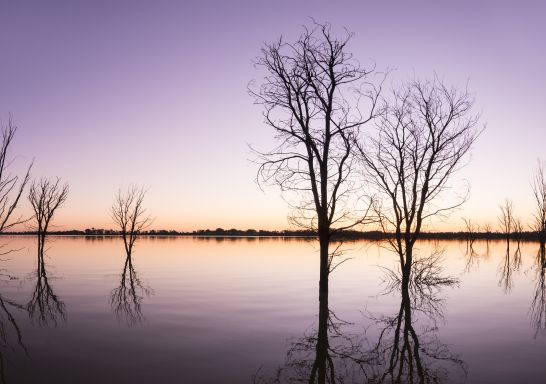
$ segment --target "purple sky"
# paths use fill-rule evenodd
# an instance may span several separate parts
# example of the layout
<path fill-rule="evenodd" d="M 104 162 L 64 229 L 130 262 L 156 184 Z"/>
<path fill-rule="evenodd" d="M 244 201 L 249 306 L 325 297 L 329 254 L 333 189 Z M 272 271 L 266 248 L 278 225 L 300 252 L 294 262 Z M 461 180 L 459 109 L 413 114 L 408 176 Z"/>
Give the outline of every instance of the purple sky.
<path fill-rule="evenodd" d="M 20 168 L 35 158 L 34 176 L 60 176 L 71 184 L 69 200 L 55 222 L 62 228 L 111 227 L 108 210 L 117 189 L 133 182 L 149 187 L 148 204 L 150 213 L 157 218 L 153 226 L 188 230 L 207 227 L 286 228 L 287 209 L 275 187 L 262 192 L 254 183 L 255 166 L 249 162 L 248 142 L 265 149 L 272 145 L 272 133 L 262 122 L 259 110 L 245 90 L 249 81 L 261 75 L 251 64 L 263 43 L 281 35 L 294 40 L 311 18 L 332 23 L 335 28 L 346 27 L 356 34 L 349 48 L 364 63 L 373 58 L 379 68 L 396 67 L 392 82 L 412 76 L 430 76 L 435 70 L 446 82 L 463 87 L 468 78 L 487 128 L 475 145 L 469 165 L 456 176 L 467 179 L 472 187 L 471 199 L 462 211 L 453 214 L 448 226 L 459 226 L 461 215 L 497 225 L 498 204 L 505 198 L 513 198 L 517 214 L 526 219 L 532 207 L 529 183 L 538 156 L 545 159 L 546 125 L 542 117 L 546 98 L 545 6 L 537 2 L 517 2 L 425 1 L 337 1 L 201 1 L 197 2 L 129 1 L 25 1 L 5 0 L 0 3 L 0 117 L 5 121 L 11 112 L 19 128 L 13 153 L 18 155 L 15 166 Z"/>

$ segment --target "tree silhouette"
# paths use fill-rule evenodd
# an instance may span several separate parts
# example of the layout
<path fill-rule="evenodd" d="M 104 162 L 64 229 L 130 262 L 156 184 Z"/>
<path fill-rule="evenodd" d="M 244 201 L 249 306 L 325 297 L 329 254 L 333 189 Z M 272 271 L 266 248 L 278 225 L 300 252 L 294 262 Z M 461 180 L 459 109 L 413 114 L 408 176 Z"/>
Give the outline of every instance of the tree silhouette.
<path fill-rule="evenodd" d="M 441 215 L 461 205 L 466 199 L 466 195 L 460 196 L 451 204 L 442 203 L 449 181 L 476 139 L 479 132 L 475 130 L 480 116 L 472 114 L 474 99 L 466 90 L 461 92 L 452 87 L 448 87 L 435 77 L 432 81 L 413 80 L 403 87 L 393 91 L 392 98 L 387 102 L 379 119 L 375 134 L 369 134 L 357 147 L 369 183 L 378 191 L 375 209 L 382 229 L 386 232 L 395 232 L 394 239 L 390 240 L 390 244 L 399 257 L 402 270 L 410 271 L 413 260 L 413 248 L 420 235 L 424 221 L 431 217 Z"/>
<path fill-rule="evenodd" d="M 287 199 L 294 197 L 295 202 L 290 202 L 293 212 L 290 218 L 290 223 L 312 231 L 317 235 L 320 245 L 320 286 L 327 291 L 328 275 L 332 268 L 333 255 L 329 253 L 329 245 L 332 234 L 336 231 L 351 228 L 364 222 L 366 215 L 366 204 L 360 212 L 355 197 L 357 189 L 350 177 L 354 170 L 354 139 L 359 133 L 361 127 L 375 117 L 380 88 L 372 85 L 370 78 L 375 70 L 362 68 L 347 48 L 351 34 L 339 39 L 333 35 L 330 25 L 314 23 L 293 43 L 288 43 L 281 38 L 273 43 L 265 44 L 256 64 L 266 72 L 261 86 L 249 90 L 256 103 L 264 108 L 265 123 L 274 130 L 277 146 L 266 152 L 255 151 L 259 165 L 258 181 L 279 185 Z"/>
<path fill-rule="evenodd" d="M 125 248 L 127 255 L 131 255 L 133 247 L 140 232 L 153 223 L 151 217 L 146 214 L 146 210 L 143 205 L 143 202 L 147 191 L 132 184 L 125 192 L 119 189 L 114 202 L 110 210 L 111 216 L 115 223 L 120 229 L 124 243 Z"/>
<path fill-rule="evenodd" d="M 511 235 L 514 230 L 515 221 L 514 214 L 514 210 L 512 201 L 507 198 L 501 206 L 500 204 L 501 213 L 498 218 L 501 230 L 505 235 L 508 242 Z"/>
<path fill-rule="evenodd" d="M 28 167 L 26 173 L 22 177 L 11 174 L 9 168 L 13 161 L 9 157 L 9 151 L 16 132 L 18 128 L 12 123 L 11 115 L 7 124 L 1 127 L 1 133 L 2 137 L 0 147 L 0 233 L 19 224 L 22 224 L 30 219 L 20 216 L 14 219 L 13 215 L 26 186 L 30 179 L 30 171 L 32 167 L 32 162 Z"/>
<path fill-rule="evenodd" d="M 68 196 L 68 183 L 61 184 L 61 179 L 50 180 L 45 178 L 33 181 L 30 187 L 28 198 L 34 211 L 35 226 L 38 238 L 38 254 L 43 257 L 44 252 L 44 248 L 47 232 L 52 219 L 57 209 L 64 204 Z"/>

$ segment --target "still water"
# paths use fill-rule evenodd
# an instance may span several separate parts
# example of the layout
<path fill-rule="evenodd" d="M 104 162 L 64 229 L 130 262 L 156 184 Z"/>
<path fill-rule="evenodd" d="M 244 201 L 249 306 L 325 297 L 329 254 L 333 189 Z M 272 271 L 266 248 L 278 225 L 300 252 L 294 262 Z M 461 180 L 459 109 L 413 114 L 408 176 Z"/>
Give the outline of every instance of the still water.
<path fill-rule="evenodd" d="M 509 244 L 502 242 L 475 242 L 471 250 L 465 242 L 423 242 L 418 245 L 421 256 L 440 250 L 444 253 L 406 295 L 396 287 L 396 256 L 380 244 L 363 241 L 344 244 L 346 261 L 331 273 L 328 306 L 319 311 L 318 288 L 318 249 L 314 242 L 298 239 L 141 238 L 128 260 L 120 238 L 50 237 L 42 262 L 38 256 L 34 237 L 1 237 L 5 250 L 14 249 L 1 260 L 0 345 L 3 379 L 8 383 L 275 383 L 310 382 L 318 365 L 318 346 L 323 344 L 327 368 L 325 382 L 354 383 L 379 382 L 512 383 L 546 383 L 546 263 L 536 243 Z"/>

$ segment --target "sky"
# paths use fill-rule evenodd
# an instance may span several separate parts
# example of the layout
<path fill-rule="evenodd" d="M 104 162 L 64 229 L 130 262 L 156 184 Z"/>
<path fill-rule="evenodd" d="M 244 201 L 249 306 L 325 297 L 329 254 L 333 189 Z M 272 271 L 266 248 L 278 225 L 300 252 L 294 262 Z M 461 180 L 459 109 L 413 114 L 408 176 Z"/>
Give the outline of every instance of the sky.
<path fill-rule="evenodd" d="M 264 149 L 274 146 L 273 133 L 263 122 L 261 111 L 248 94 L 247 85 L 254 79 L 259 82 L 261 72 L 252 65 L 264 43 L 282 37 L 293 41 L 313 19 L 331 23 L 336 32 L 346 28 L 355 34 L 348 48 L 363 63 L 375 63 L 378 68 L 396 68 L 388 81 L 391 86 L 414 76 L 429 77 L 435 73 L 447 83 L 463 88 L 468 82 L 485 129 L 474 146 L 467 164 L 454 178 L 467 180 L 471 187 L 470 198 L 463 208 L 428 229 L 455 230 L 462 226 L 461 216 L 496 226 L 500 203 L 506 198 L 513 199 L 516 215 L 527 221 L 533 209 L 530 182 L 538 158 L 545 159 L 546 125 L 543 118 L 546 96 L 546 52 L 544 48 L 546 2 L 461 1 L 194 1 L 31 1 L 0 0 L 0 118 L 5 123 L 10 115 L 19 128 L 12 148 L 13 172 L 21 172 L 34 158 L 33 177 L 60 177 L 70 184 L 69 199 L 54 221 L 58 229 L 113 228 L 108 212 L 117 190 L 133 183 L 147 187 L 146 206 L 155 219 L 153 227 L 186 230 L 216 227 L 278 229 L 288 228 L 288 208 L 277 187 L 259 188 L 255 181 L 256 169 L 248 144 Z M 21 203 L 21 214 L 30 213 L 27 200 Z"/>

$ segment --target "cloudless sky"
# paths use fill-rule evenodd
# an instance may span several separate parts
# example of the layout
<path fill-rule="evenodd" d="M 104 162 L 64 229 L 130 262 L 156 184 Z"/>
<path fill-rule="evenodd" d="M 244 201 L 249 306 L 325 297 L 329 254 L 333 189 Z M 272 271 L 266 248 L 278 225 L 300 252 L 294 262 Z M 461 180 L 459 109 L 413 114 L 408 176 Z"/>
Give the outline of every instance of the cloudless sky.
<path fill-rule="evenodd" d="M 469 79 L 469 88 L 476 96 L 476 108 L 487 126 L 474 147 L 468 165 L 455 176 L 471 183 L 471 197 L 462 210 L 453 213 L 447 222 L 435 224 L 434 229 L 458 229 L 462 216 L 496 225 L 500 202 L 509 197 L 514 201 L 516 214 L 528 220 L 532 209 L 530 181 L 538 156 L 545 159 L 546 125 L 543 118 L 546 97 L 545 2 L 459 1 L 155 1 L 30 1 L 0 0 L 0 117 L 5 123 L 10 113 L 19 127 L 12 154 L 17 155 L 13 170 L 20 170 L 34 158 L 33 176 L 60 176 L 70 184 L 70 198 L 55 220 L 60 229 L 99 227 L 113 227 L 107 211 L 118 188 L 134 182 L 149 188 L 146 205 L 156 219 L 153 227 L 183 230 L 221 227 L 287 229 L 287 206 L 274 186 L 261 191 L 254 182 L 256 170 L 247 143 L 266 150 L 273 145 L 273 133 L 263 122 L 260 109 L 246 92 L 248 83 L 262 74 L 251 64 L 263 44 L 282 36 L 293 41 L 311 18 L 330 22 L 338 32 L 343 26 L 356 34 L 348 47 L 363 64 L 374 61 L 379 69 L 393 67 L 397 69 L 388 84 L 415 76 L 424 77 L 436 73 L 449 84 L 464 87 Z M 30 212 L 25 199 L 21 212 Z"/>

